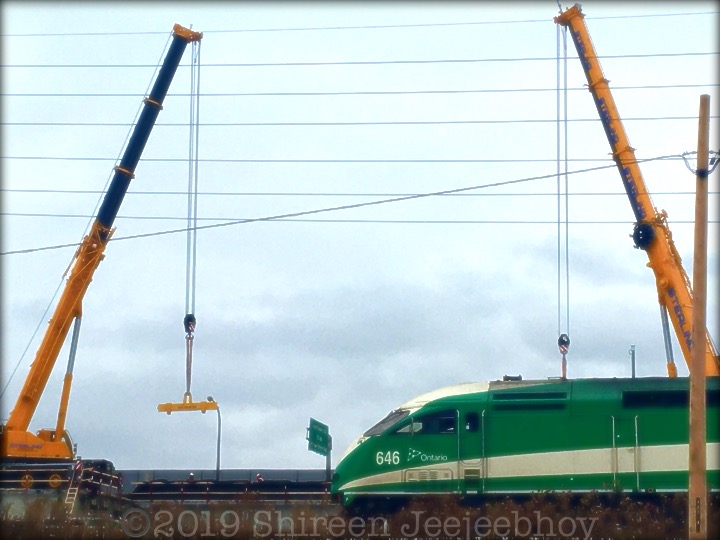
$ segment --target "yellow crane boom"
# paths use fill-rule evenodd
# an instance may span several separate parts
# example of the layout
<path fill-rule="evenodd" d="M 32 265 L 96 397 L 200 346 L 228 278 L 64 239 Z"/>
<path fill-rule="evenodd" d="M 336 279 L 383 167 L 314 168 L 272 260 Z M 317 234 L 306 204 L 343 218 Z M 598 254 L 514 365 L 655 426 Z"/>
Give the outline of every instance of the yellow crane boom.
<path fill-rule="evenodd" d="M 30 423 L 73 321 L 80 321 L 83 299 L 96 270 L 103 258 L 105 249 L 113 231 L 113 223 L 160 110 L 187 44 L 201 39 L 203 35 L 176 24 L 173 29 L 173 39 L 151 91 L 144 101 L 144 106 L 105 196 L 89 233 L 84 239 L 75 254 L 67 281 L 18 398 L 6 424 L 2 428 L 0 448 L 0 456 L 3 460 L 17 458 L 29 460 L 74 459 L 74 448 L 69 435 L 64 429 L 72 371 L 72 359 L 66 372 L 59 410 L 56 429 L 43 429 L 34 434 L 28 431 Z"/>
<path fill-rule="evenodd" d="M 609 143 L 636 220 L 633 236 L 636 247 L 645 250 L 649 259 L 648 265 L 654 272 L 661 311 L 668 314 L 687 365 L 690 366 L 692 345 L 691 332 L 693 305 L 691 286 L 667 223 L 667 215 L 665 211 L 658 212 L 652 202 L 634 153 L 624 128 L 607 80 L 604 75 L 586 25 L 580 4 L 576 4 L 555 18 L 555 22 L 569 29 L 588 82 L 589 91 L 592 95 Z M 705 373 L 710 376 L 720 376 L 720 365 L 717 352 L 706 329 L 704 343 L 697 345 L 705 347 Z M 674 377 L 677 373 L 675 364 L 668 359 L 668 375 Z"/>

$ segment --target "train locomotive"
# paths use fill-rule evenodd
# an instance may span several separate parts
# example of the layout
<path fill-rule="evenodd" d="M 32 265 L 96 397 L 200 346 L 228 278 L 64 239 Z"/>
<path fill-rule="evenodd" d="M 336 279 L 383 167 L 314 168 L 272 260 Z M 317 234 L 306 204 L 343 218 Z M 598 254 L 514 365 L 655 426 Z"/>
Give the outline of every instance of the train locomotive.
<path fill-rule="evenodd" d="M 414 398 L 393 411 L 353 442 L 339 461 L 333 477 L 332 490 L 348 507 L 361 507 L 373 501 L 399 502 L 414 496 L 447 494 L 471 498 L 504 494 L 528 494 L 547 491 L 575 492 L 602 491 L 651 492 L 687 490 L 688 474 L 689 378 L 638 378 L 515 380 L 467 383 L 442 388 Z M 716 492 L 720 488 L 719 429 L 720 380 L 707 378 L 707 488 Z"/>

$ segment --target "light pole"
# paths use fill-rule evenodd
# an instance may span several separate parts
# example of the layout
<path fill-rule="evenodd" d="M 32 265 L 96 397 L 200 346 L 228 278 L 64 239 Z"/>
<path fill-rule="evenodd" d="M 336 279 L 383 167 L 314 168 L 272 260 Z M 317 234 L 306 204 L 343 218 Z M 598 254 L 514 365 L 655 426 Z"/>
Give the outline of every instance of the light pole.
<path fill-rule="evenodd" d="M 217 434 L 216 462 L 216 481 L 220 481 L 220 460 L 221 438 L 221 414 L 219 405 L 218 403 L 216 408 L 218 421 Z M 207 399 L 208 402 L 214 402 L 213 396 L 208 396 Z"/>

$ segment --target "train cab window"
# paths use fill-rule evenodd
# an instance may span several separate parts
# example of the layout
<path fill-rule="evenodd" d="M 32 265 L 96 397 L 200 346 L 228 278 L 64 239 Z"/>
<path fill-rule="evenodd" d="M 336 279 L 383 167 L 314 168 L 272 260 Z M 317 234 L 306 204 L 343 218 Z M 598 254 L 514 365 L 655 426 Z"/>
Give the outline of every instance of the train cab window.
<path fill-rule="evenodd" d="M 422 423 L 418 421 L 413 420 L 400 427 L 393 432 L 395 434 L 412 434 L 420 431 L 422 427 Z"/>
<path fill-rule="evenodd" d="M 466 432 L 477 432 L 479 428 L 479 417 L 478 413 L 474 412 L 470 412 L 465 415 L 465 428 Z"/>
<path fill-rule="evenodd" d="M 401 421 L 409 415 L 409 410 L 399 409 L 389 413 L 386 417 L 365 432 L 363 436 L 367 437 L 381 434 L 387 429 Z"/>

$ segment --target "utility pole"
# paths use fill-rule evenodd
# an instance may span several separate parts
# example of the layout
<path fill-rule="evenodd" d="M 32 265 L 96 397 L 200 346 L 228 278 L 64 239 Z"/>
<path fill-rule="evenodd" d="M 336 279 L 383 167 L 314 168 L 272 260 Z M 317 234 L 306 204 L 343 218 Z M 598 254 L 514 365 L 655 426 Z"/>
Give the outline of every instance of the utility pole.
<path fill-rule="evenodd" d="M 700 95 L 696 184 L 695 231 L 693 270 L 693 278 L 692 351 L 690 376 L 689 425 L 689 455 L 688 524 L 689 540 L 707 540 L 707 498 L 706 475 L 706 383 L 704 337 L 706 325 L 707 263 L 707 215 L 709 143 L 709 113 L 710 95 Z"/>

